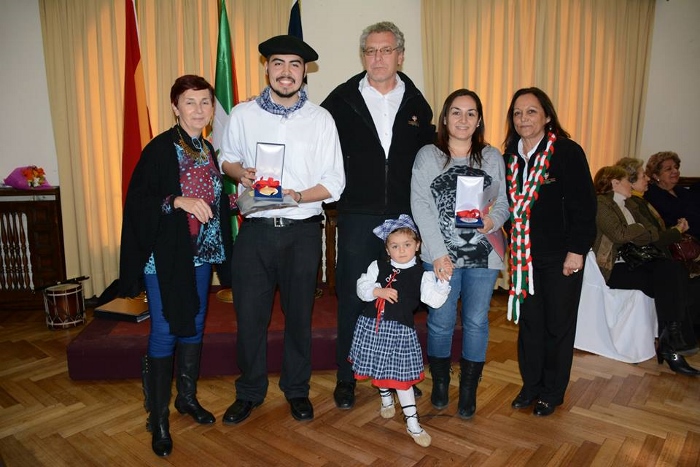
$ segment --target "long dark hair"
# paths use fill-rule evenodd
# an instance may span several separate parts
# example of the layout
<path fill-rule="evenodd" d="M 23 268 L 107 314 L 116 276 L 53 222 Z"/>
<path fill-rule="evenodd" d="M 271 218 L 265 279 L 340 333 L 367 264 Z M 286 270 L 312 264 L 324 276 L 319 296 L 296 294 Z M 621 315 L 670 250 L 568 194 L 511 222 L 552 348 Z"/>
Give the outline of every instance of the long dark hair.
<path fill-rule="evenodd" d="M 487 145 L 484 138 L 485 128 L 482 103 L 478 95 L 473 91 L 466 89 L 458 89 L 450 94 L 446 99 L 438 118 L 437 137 L 436 145 L 446 156 L 445 167 L 449 164 L 451 159 L 449 147 L 449 135 L 446 123 L 448 113 L 455 99 L 459 97 L 466 96 L 471 97 L 475 102 L 480 122 L 474 132 L 471 139 L 471 148 L 469 156 L 470 164 L 481 168 L 483 158 L 482 151 Z"/>
<path fill-rule="evenodd" d="M 546 126 L 545 131 L 552 132 L 558 137 L 563 137 L 570 138 L 570 134 L 562 128 L 552 102 L 548 95 L 543 91 L 536 87 L 518 89 L 513 96 L 507 114 L 507 130 L 504 142 L 504 152 L 511 145 L 518 141 L 520 137 L 516 131 L 513 122 L 513 113 L 515 101 L 521 96 L 525 94 L 532 94 L 537 98 L 544 111 L 546 117 L 551 118 Z"/>

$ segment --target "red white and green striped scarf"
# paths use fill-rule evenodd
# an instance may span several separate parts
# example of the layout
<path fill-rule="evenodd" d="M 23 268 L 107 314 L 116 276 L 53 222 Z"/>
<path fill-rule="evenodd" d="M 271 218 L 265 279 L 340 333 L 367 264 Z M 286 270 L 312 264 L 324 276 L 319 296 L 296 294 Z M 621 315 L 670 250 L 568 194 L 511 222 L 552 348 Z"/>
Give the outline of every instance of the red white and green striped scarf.
<path fill-rule="evenodd" d="M 553 144 L 556 140 L 556 135 L 549 132 L 547 144 L 543 152 L 535 155 L 535 159 L 524 181 L 520 184 L 521 176 L 519 175 L 518 154 L 513 154 L 509 161 L 507 173 L 507 182 L 511 201 L 510 212 L 511 228 L 510 251 L 510 262 L 511 282 L 509 294 L 507 318 L 518 324 L 520 313 L 520 306 L 528 294 L 534 294 L 534 281 L 531 272 L 531 266 L 530 215 L 532 207 L 538 197 L 538 193 L 550 164 L 551 157 L 554 152 Z"/>

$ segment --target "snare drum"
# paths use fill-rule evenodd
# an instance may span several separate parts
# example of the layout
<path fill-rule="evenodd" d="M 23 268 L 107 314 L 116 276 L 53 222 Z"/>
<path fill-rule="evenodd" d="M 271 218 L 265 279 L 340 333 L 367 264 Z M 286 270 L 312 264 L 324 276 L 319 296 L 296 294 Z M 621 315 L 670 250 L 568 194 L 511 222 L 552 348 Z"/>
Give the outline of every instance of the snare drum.
<path fill-rule="evenodd" d="M 65 328 L 79 325 L 85 323 L 85 308 L 82 288 L 82 284 L 69 283 L 49 287 L 44 290 L 44 298 L 46 317 L 46 324 L 49 329 Z"/>

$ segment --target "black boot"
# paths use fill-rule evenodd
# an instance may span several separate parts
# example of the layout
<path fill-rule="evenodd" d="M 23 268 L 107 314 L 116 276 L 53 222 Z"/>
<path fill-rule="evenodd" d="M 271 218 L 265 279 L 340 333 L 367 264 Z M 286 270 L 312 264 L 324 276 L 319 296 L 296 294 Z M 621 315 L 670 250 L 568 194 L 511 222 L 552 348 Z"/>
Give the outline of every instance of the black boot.
<path fill-rule="evenodd" d="M 168 456 L 172 451 L 173 444 L 169 431 L 169 405 L 171 393 L 173 362 L 173 357 L 155 358 L 147 356 L 142 359 L 142 372 L 144 379 L 145 408 L 149 413 L 147 428 L 152 434 L 152 448 L 154 453 L 161 457 Z"/>
<path fill-rule="evenodd" d="M 668 322 L 665 327 L 664 332 L 668 332 L 667 340 L 669 345 L 674 351 L 680 355 L 690 356 L 698 352 L 698 348 L 697 343 L 688 344 L 684 338 L 682 331 L 683 331 L 683 323 L 679 322 Z"/>
<path fill-rule="evenodd" d="M 448 394 L 449 390 L 450 377 L 451 369 L 451 361 L 449 357 L 441 358 L 428 356 L 429 364 L 433 382 L 431 400 L 433 407 L 439 410 L 443 409 L 448 406 L 449 396 Z"/>
<path fill-rule="evenodd" d="M 458 417 L 465 419 L 470 419 L 474 416 L 476 409 L 476 397 L 478 384 L 481 378 L 484 362 L 473 362 L 462 358 L 460 361 L 460 385 L 458 407 Z"/>
<path fill-rule="evenodd" d="M 682 355 L 679 354 L 673 347 L 671 343 L 670 332 L 668 325 L 663 331 L 659 339 L 657 350 L 657 360 L 660 365 L 664 360 L 674 372 L 689 376 L 696 376 L 700 375 L 700 371 L 690 366 Z"/>
<path fill-rule="evenodd" d="M 175 400 L 175 408 L 182 414 L 188 414 L 193 417 L 196 422 L 202 424 L 211 424 L 215 422 L 215 418 L 213 414 L 201 407 L 196 397 L 196 390 L 200 367 L 200 360 L 202 344 L 178 344 L 177 351 L 177 376 L 176 385 L 178 393 Z"/>
<path fill-rule="evenodd" d="M 144 396 L 144 408 L 147 414 L 150 413 L 151 408 L 150 399 L 150 380 L 149 359 L 147 355 L 144 355 L 141 360 L 142 368 L 142 389 Z M 150 423 L 147 418 L 146 428 L 150 433 Z"/>

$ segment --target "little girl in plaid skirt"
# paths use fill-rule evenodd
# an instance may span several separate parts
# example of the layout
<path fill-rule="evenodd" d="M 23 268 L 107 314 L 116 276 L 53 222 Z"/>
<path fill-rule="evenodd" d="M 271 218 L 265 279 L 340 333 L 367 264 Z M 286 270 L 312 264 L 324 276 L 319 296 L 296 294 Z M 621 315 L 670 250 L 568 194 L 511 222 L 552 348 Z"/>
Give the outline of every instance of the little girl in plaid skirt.
<path fill-rule="evenodd" d="M 413 314 L 421 302 L 438 309 L 447 299 L 450 289 L 449 282 L 438 281 L 432 271 L 425 271 L 416 256 L 420 246 L 420 238 L 416 227 L 410 216 L 403 214 L 397 219 L 389 219 L 372 231 L 385 242 L 389 260 L 374 260 L 357 281 L 357 295 L 367 304 L 357 322 L 349 356 L 357 380 L 371 379 L 373 385 L 378 388 L 381 399 L 380 415 L 385 419 L 395 416 L 393 389 L 401 405 L 408 432 L 417 444 L 426 447 L 431 444 L 431 437 L 419 424 L 414 392 L 412 386 L 425 379 L 422 352 L 414 326 Z"/>

